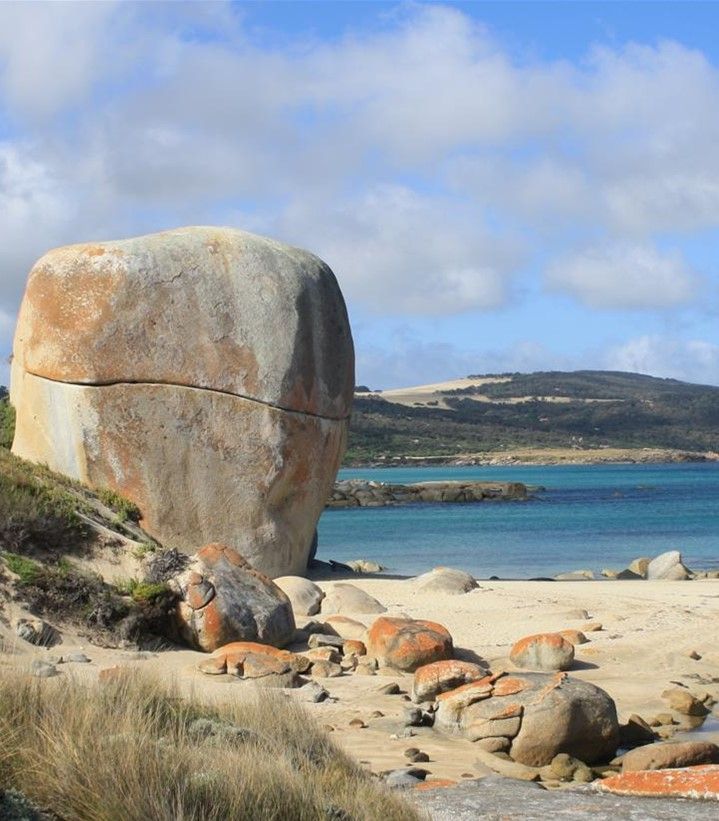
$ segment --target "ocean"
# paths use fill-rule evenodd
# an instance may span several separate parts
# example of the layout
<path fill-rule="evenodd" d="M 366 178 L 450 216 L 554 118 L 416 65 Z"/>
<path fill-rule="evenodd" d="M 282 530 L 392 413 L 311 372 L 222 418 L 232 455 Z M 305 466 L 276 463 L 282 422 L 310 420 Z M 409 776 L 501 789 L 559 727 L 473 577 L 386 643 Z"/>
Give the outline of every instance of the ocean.
<path fill-rule="evenodd" d="M 464 569 L 479 577 L 523 578 L 554 575 L 568 570 L 591 569 L 597 574 L 604 568 L 622 570 L 637 556 L 653 556 L 668 550 L 679 549 L 690 569 L 719 569 L 719 463 L 691 463 L 687 464 L 500 467 L 451 467 L 343 469 L 338 478 L 358 478 L 403 483 L 437 480 L 476 480 L 517 481 L 545 487 L 528 502 L 490 502 L 470 504 L 426 504 L 378 508 L 325 510 L 320 520 L 317 558 L 327 560 L 371 559 L 380 563 L 391 573 L 415 575 L 441 564 Z"/>

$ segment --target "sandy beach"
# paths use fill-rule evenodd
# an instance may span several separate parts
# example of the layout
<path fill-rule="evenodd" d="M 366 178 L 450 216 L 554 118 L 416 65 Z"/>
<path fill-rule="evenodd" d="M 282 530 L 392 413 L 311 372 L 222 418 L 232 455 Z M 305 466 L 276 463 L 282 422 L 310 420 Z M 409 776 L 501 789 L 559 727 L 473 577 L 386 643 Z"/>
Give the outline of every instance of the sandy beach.
<path fill-rule="evenodd" d="M 317 582 L 327 592 L 337 581 L 350 582 L 385 604 L 388 614 L 430 619 L 444 624 L 453 636 L 458 657 L 473 661 L 477 656 L 488 662 L 493 672 L 514 669 L 507 656 L 515 640 L 533 633 L 571 628 L 585 631 L 589 642 L 576 647 L 576 662 L 570 674 L 604 688 L 615 700 L 621 722 L 635 712 L 648 721 L 668 708 L 660 696 L 666 688 L 684 685 L 697 694 L 708 692 L 719 699 L 719 655 L 715 631 L 719 610 L 719 580 L 542 582 L 518 581 L 483 581 L 478 589 L 459 595 L 416 593 L 414 579 L 355 576 L 345 577 Z M 467 740 L 448 736 L 427 727 L 404 729 L 401 719 L 406 702 L 401 695 L 381 695 L 377 690 L 395 680 L 406 693 L 411 690 L 412 676 L 379 670 L 376 676 L 351 675 L 319 680 L 333 698 L 306 708 L 349 753 L 375 773 L 406 765 L 405 748 L 418 747 L 429 755 L 429 778 L 458 779 L 486 774 L 486 767 L 477 763 L 474 745 Z M 60 664 L 60 675 L 46 681 L 47 686 L 67 686 L 68 681 L 91 681 L 104 669 L 112 666 L 133 667 L 176 682 L 181 691 L 210 701 L 254 697 L 255 685 L 227 676 L 205 676 L 195 669 L 204 654 L 188 650 L 147 653 L 99 648 L 66 633 L 61 644 L 47 650 L 37 649 L 15 639 L 9 627 L 2 626 L 5 648 L 1 664 L 28 665 L 32 658 L 65 656 L 81 649 L 92 661 L 88 664 Z M 376 616 L 346 613 L 369 626 Z M 348 725 L 357 717 L 368 726 L 357 730 Z M 719 733 L 701 732 L 705 740 L 718 740 Z M 297 697 L 297 691 L 288 691 L 288 697 Z M 298 618 L 299 627 L 309 619 Z"/>

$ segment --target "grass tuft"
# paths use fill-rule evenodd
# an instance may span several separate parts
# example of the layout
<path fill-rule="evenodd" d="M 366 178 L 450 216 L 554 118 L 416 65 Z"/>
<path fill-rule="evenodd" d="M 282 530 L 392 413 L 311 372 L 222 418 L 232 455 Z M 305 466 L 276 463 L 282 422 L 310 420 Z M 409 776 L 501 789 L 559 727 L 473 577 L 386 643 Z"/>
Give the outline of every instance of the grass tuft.
<path fill-rule="evenodd" d="M 96 489 L 97 495 L 101 502 L 114 512 L 119 523 L 130 521 L 137 523 L 141 517 L 141 512 L 138 506 L 113 490 L 106 488 Z"/>
<path fill-rule="evenodd" d="M 244 689 L 242 696 L 223 706 L 209 706 L 197 700 L 182 700 L 170 686 L 128 673 L 100 687 L 84 688 L 78 682 L 34 679 L 18 674 L 4 675 L 0 683 L 0 782 L 61 817 L 89 821 L 175 821 L 179 819 L 206 821 L 287 821 L 326 821 L 335 817 L 355 821 L 418 821 L 420 815 L 399 796 L 390 793 L 337 747 L 300 706 L 275 691 Z"/>

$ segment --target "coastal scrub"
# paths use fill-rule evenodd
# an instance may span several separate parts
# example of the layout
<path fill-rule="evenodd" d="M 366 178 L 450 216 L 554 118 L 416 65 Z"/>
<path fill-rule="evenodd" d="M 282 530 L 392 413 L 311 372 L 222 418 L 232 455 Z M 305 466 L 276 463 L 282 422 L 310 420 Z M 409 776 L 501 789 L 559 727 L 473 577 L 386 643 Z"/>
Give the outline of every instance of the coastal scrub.
<path fill-rule="evenodd" d="M 390 793 L 333 743 L 326 733 L 312 722 L 301 707 L 277 692 L 248 690 L 230 704 L 209 706 L 197 700 L 184 700 L 169 685 L 128 673 L 113 678 L 103 685 L 86 687 L 65 678 L 39 680 L 16 674 L 5 675 L 0 683 L 0 735 L 4 740 L 0 764 L 0 784 L 20 792 L 35 804 L 62 817 L 85 821 L 201 819 L 205 821 L 265 819 L 302 821 L 355 820 L 418 821 L 418 813 L 399 797 Z"/>

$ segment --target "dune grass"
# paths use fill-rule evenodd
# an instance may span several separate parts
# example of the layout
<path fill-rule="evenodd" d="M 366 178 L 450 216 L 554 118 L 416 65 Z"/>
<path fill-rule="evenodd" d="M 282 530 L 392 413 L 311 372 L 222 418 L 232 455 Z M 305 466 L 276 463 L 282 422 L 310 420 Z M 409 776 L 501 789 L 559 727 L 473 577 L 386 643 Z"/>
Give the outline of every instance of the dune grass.
<path fill-rule="evenodd" d="M 82 821 L 286 821 L 419 821 L 419 814 L 399 796 L 388 791 L 342 752 L 299 706 L 278 692 L 258 689 L 257 695 L 239 697 L 228 705 L 208 707 L 196 700 L 183 700 L 170 686 L 130 673 L 105 684 L 88 687 L 63 677 L 39 680 L 17 674 L 3 675 L 0 685 L 0 786 L 20 791 L 33 802 L 60 817 Z"/>

